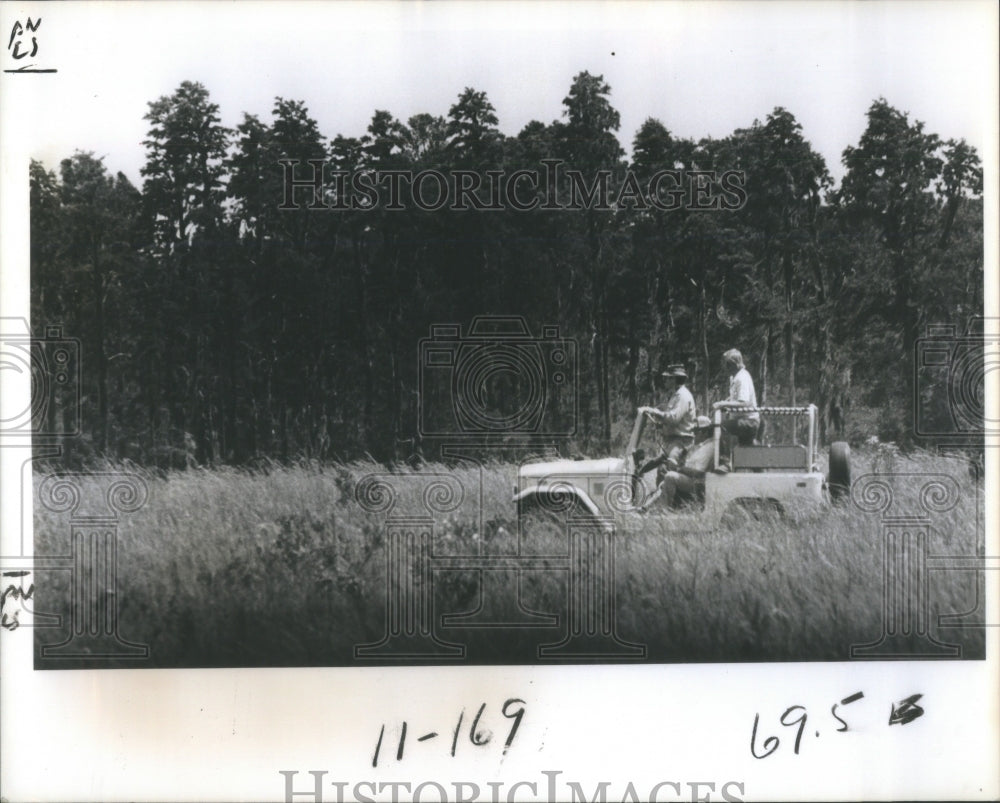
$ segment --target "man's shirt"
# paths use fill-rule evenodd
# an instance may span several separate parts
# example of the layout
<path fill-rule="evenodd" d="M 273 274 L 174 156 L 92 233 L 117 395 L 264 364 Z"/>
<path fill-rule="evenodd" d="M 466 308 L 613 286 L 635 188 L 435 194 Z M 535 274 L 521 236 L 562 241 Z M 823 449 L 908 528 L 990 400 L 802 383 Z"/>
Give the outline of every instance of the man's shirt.
<path fill-rule="evenodd" d="M 735 401 L 745 406 L 752 407 L 757 407 L 757 402 L 753 380 L 745 367 L 730 378 L 730 386 L 729 401 Z M 759 413 L 739 414 L 739 417 L 752 421 L 759 421 Z"/>
<path fill-rule="evenodd" d="M 686 385 L 680 387 L 672 396 L 667 405 L 662 420 L 663 431 L 666 436 L 677 436 L 693 438 L 696 424 L 696 407 L 694 399 Z"/>

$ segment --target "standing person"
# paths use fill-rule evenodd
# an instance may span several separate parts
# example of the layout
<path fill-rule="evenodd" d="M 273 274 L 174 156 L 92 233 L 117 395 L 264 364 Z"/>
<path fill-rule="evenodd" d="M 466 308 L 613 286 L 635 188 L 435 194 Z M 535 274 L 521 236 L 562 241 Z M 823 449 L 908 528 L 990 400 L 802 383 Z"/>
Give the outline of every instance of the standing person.
<path fill-rule="evenodd" d="M 753 380 L 745 367 L 742 355 L 738 349 L 730 349 L 723 354 L 723 359 L 730 377 L 728 399 L 714 404 L 712 409 L 734 410 L 738 408 L 757 408 L 757 402 Z M 723 431 L 736 439 L 740 445 L 752 445 L 760 424 L 760 415 L 755 411 L 737 411 L 725 413 L 722 422 Z"/>
<path fill-rule="evenodd" d="M 696 424 L 696 410 L 694 398 L 687 387 L 688 375 L 682 365 L 671 365 L 660 375 L 674 380 L 673 392 L 664 410 L 652 407 L 640 407 L 640 412 L 659 424 L 659 438 L 661 449 L 661 455 L 646 465 L 641 473 L 650 470 L 655 464 L 664 463 L 673 471 L 682 463 L 685 451 L 694 441 L 694 432 Z"/>

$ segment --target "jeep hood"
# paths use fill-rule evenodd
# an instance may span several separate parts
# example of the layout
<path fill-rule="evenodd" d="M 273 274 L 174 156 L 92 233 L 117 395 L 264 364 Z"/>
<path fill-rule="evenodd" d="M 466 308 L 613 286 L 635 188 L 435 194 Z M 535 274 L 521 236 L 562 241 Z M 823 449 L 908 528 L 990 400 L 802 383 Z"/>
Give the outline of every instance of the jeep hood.
<path fill-rule="evenodd" d="M 610 458 L 575 460 L 566 459 L 547 462 L 532 463 L 521 466 L 519 470 L 519 478 L 538 478 L 554 476 L 564 477 L 573 476 L 618 475 L 623 471 L 625 462 L 623 458 L 608 457 Z"/>

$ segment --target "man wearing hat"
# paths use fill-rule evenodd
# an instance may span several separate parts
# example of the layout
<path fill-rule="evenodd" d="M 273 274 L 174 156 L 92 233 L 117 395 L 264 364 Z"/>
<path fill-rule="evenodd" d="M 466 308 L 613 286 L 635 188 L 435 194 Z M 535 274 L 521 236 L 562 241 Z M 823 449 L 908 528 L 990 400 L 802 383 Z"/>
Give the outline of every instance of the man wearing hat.
<path fill-rule="evenodd" d="M 713 422 L 706 416 L 697 416 L 695 437 L 698 444 L 687 450 L 683 465 L 667 471 L 660 480 L 656 489 L 639 509 L 646 512 L 661 497 L 669 508 L 677 502 L 694 500 L 704 488 L 704 479 L 714 460 L 715 444 L 712 435 Z"/>
<path fill-rule="evenodd" d="M 661 375 L 672 380 L 674 384 L 674 391 L 664 410 L 651 407 L 643 407 L 639 409 L 649 419 L 659 424 L 661 455 L 654 463 L 664 462 L 670 470 L 676 470 L 682 462 L 685 450 L 693 444 L 696 421 L 696 410 L 694 398 L 686 385 L 688 377 L 683 365 L 676 364 L 669 366 Z M 647 464 L 643 471 L 648 471 L 653 465 Z"/>

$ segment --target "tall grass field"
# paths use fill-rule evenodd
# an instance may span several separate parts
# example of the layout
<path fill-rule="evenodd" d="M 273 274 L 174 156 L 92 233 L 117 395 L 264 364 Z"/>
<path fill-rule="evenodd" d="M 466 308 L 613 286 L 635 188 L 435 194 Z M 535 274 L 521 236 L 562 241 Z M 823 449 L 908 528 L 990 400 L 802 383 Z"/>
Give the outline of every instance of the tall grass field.
<path fill-rule="evenodd" d="M 72 571 L 47 569 L 38 573 L 33 610 L 62 615 L 62 626 L 35 629 L 37 668 L 104 666 L 206 667 L 364 665 L 381 659 L 355 657 L 355 646 L 379 642 L 385 633 L 388 598 L 385 512 L 367 510 L 358 502 L 358 485 L 367 474 L 387 472 L 382 465 L 362 462 L 153 472 L 132 466 L 109 467 L 141 476 L 149 491 L 146 504 L 118 521 L 117 581 L 113 590 L 121 638 L 150 648 L 146 660 L 43 659 L 39 647 L 66 640 L 71 619 Z M 614 616 L 618 639 L 646 646 L 646 662 L 815 661 L 850 659 L 852 646 L 877 641 L 885 628 L 883 595 L 896 579 L 884 560 L 884 521 L 850 502 L 797 521 L 749 519 L 710 527 L 697 512 L 669 512 L 621 522 L 614 534 Z M 473 569 L 442 569 L 431 572 L 431 617 L 438 640 L 465 646 L 464 657 L 442 659 L 454 663 L 538 663 L 538 645 L 557 643 L 566 636 L 568 582 L 563 560 L 521 571 L 511 570 L 486 579 Z M 453 510 L 433 517 L 433 551 L 435 556 L 512 555 L 518 550 L 518 524 L 511 499 L 518 466 L 493 462 L 482 466 L 430 464 L 395 471 L 396 515 L 426 515 L 418 496 L 409 492 L 439 473 L 457 480 L 465 491 Z M 982 553 L 983 487 L 964 461 L 927 454 L 885 457 L 854 453 L 853 477 L 880 471 L 905 490 L 914 490 L 924 474 L 951 475 L 962 490 L 956 505 L 930 517 L 929 555 L 972 556 Z M 981 571 L 927 571 L 928 637 L 958 646 L 964 659 L 984 658 Z M 35 476 L 34 546 L 37 557 L 70 552 L 70 519 L 36 502 L 45 471 Z M 468 627 L 441 617 L 475 610 L 482 605 L 505 622 L 515 621 L 520 609 L 557 616 L 545 627 Z M 520 550 L 538 555 L 566 555 L 567 540 L 557 532 L 523 536 Z M 939 625 L 938 615 L 968 614 Z"/>

